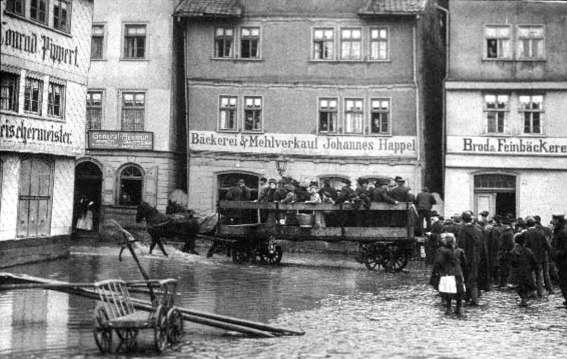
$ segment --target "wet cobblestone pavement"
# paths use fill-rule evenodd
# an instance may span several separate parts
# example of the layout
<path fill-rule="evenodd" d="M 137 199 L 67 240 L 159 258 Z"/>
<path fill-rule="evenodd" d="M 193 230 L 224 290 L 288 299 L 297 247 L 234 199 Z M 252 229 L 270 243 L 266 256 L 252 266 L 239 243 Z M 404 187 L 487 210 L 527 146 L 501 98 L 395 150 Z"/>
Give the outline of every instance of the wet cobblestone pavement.
<path fill-rule="evenodd" d="M 248 338 L 221 330 L 188 323 L 182 343 L 167 350 L 162 357 L 191 358 L 472 358 L 567 358 L 567 310 L 559 308 L 562 301 L 558 293 L 532 302 L 530 308 L 519 308 L 517 295 L 511 290 L 494 290 L 483 294 L 480 307 L 473 308 L 465 307 L 465 317 L 446 316 L 435 291 L 426 285 L 429 269 L 421 262 L 411 262 L 406 272 L 395 274 L 369 272 L 349 255 L 285 253 L 282 265 L 277 267 L 233 264 L 226 256 L 207 258 L 183 254 L 170 248 L 171 258 L 143 255 L 142 263 L 154 277 L 180 277 L 180 298 L 178 305 L 201 311 L 213 312 L 305 331 L 305 336 L 267 339 Z M 91 319 L 94 301 L 40 290 L 0 293 L 0 357 L 100 357 L 92 336 Z M 139 279 L 139 274 L 129 258 L 118 264 L 116 247 L 74 247 L 70 259 L 11 268 L 11 272 L 27 274 L 77 282 L 86 282 L 109 278 Z M 140 349 L 127 357 L 152 357 L 158 354 L 150 350 L 151 335 L 144 335 L 139 339 Z"/>

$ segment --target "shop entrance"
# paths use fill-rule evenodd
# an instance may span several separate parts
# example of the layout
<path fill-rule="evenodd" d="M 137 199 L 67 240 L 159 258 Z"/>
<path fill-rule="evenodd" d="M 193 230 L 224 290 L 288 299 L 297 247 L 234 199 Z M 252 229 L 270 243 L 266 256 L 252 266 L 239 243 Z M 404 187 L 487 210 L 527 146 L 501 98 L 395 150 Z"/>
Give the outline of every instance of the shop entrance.
<path fill-rule="evenodd" d="M 102 171 L 94 162 L 86 161 L 77 165 L 75 169 L 75 180 L 73 220 L 73 231 L 97 231 L 99 223 L 100 206 L 101 202 L 102 178 Z"/>
<path fill-rule="evenodd" d="M 475 213 L 479 213 L 485 210 L 489 212 L 489 216 L 492 217 L 497 214 L 503 218 L 507 217 L 516 218 L 516 177 L 511 175 L 493 174 L 476 175 L 474 180 L 475 186 Z"/>
<path fill-rule="evenodd" d="M 250 200 L 254 200 L 258 199 L 259 177 L 255 175 L 246 174 L 235 172 L 231 173 L 219 174 L 217 178 L 218 188 L 218 200 L 227 200 L 227 194 L 231 188 L 238 185 L 239 180 L 244 180 L 244 183 L 250 191 Z M 226 220 L 232 219 L 234 221 L 241 223 L 258 223 L 258 210 L 233 210 L 223 214 Z"/>

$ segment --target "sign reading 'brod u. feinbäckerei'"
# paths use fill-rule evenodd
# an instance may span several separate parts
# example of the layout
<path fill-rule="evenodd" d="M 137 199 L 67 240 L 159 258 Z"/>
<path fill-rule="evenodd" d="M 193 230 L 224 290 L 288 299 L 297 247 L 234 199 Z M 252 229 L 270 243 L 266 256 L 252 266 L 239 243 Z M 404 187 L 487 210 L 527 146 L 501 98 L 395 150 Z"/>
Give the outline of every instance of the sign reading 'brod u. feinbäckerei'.
<path fill-rule="evenodd" d="M 371 137 L 365 136 L 323 136 L 307 134 L 254 134 L 232 133 L 221 133 L 210 131 L 191 131 L 189 135 L 189 145 L 191 150 L 204 151 L 259 153 L 275 153 L 305 155 L 358 156 L 413 157 L 417 155 L 415 136 Z"/>
<path fill-rule="evenodd" d="M 89 149 L 119 149 L 142 150 L 153 150 L 153 132 L 127 131 L 88 131 L 88 143 Z"/>
<path fill-rule="evenodd" d="M 500 137 L 472 137 L 448 136 L 447 141 L 447 152 L 452 153 L 484 154 L 515 155 L 530 155 L 567 156 L 567 138 L 522 138 L 512 137 L 508 138 Z"/>

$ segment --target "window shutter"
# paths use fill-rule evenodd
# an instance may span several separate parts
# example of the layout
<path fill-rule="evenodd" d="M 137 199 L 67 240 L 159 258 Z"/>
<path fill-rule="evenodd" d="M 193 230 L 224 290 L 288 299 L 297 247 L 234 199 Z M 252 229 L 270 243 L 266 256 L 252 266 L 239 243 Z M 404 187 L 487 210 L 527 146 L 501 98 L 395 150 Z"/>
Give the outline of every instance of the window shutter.
<path fill-rule="evenodd" d="M 155 207 L 157 203 L 157 186 L 158 170 L 158 166 L 154 166 L 146 171 L 144 179 L 144 201 Z"/>
<path fill-rule="evenodd" d="M 101 201 L 103 205 L 113 205 L 116 203 L 114 195 L 116 184 L 118 180 L 116 177 L 116 170 L 108 164 L 104 164 L 103 171 L 104 175 L 103 176 L 102 192 L 101 197 Z"/>

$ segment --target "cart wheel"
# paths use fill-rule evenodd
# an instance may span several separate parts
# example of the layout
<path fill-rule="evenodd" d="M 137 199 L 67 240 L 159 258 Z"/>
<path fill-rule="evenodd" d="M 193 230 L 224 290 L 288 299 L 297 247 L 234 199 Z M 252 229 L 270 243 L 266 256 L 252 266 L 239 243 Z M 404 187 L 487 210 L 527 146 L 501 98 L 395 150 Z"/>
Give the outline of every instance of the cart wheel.
<path fill-rule="evenodd" d="M 394 244 L 390 244 L 386 249 L 386 257 L 384 266 L 389 273 L 396 273 L 400 271 L 407 266 L 408 262 L 408 258 L 402 250 L 398 246 Z"/>
<path fill-rule="evenodd" d="M 107 312 L 103 304 L 99 304 L 95 309 L 93 314 L 94 334 L 95 341 L 99 349 L 103 353 L 110 353 L 112 345 L 112 329 L 107 326 L 107 323 L 109 319 Z"/>
<path fill-rule="evenodd" d="M 240 264 L 245 262 L 248 261 L 248 253 L 242 248 L 237 246 L 232 249 L 232 259 L 234 263 L 236 263 Z"/>
<path fill-rule="evenodd" d="M 164 307 L 160 305 L 157 308 L 155 318 L 154 337 L 156 350 L 161 353 L 166 349 L 168 343 L 167 328 L 167 317 L 166 312 Z"/>
<path fill-rule="evenodd" d="M 276 245 L 276 240 L 274 236 L 270 235 L 263 245 L 260 251 L 261 251 L 262 262 L 272 265 L 280 263 L 283 255 L 283 251 L 281 246 Z"/>
<path fill-rule="evenodd" d="M 170 343 L 176 343 L 180 342 L 182 336 L 184 331 L 184 321 L 180 312 L 177 308 L 173 308 L 168 311 L 167 316 L 167 337 Z"/>
<path fill-rule="evenodd" d="M 117 329 L 116 332 L 121 341 L 119 346 L 116 351 L 118 352 L 120 348 L 124 348 L 124 351 L 129 352 L 136 350 L 137 346 L 137 338 L 139 331 L 136 329 Z"/>

